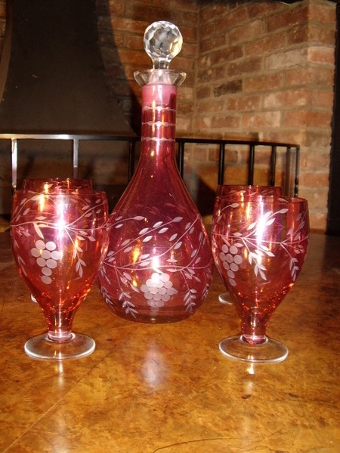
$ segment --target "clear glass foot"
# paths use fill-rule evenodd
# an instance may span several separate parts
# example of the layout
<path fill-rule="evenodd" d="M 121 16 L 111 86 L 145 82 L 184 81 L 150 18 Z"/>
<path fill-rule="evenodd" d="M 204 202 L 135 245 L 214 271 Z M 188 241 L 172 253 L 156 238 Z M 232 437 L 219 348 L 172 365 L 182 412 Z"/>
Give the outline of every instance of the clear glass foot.
<path fill-rule="evenodd" d="M 288 348 L 281 343 L 275 340 L 266 337 L 266 341 L 264 343 L 256 345 L 251 345 L 242 339 L 242 335 L 228 337 L 222 340 L 219 345 L 220 352 L 227 357 L 236 360 L 255 363 L 277 363 L 286 359 L 288 355 Z"/>
<path fill-rule="evenodd" d="M 221 293 L 218 297 L 219 302 L 225 304 L 232 305 L 233 302 L 232 301 L 230 296 L 228 292 L 223 292 L 225 293 Z"/>
<path fill-rule="evenodd" d="M 46 332 L 46 334 L 36 336 L 28 340 L 25 344 L 24 349 L 27 355 L 32 358 L 46 360 L 59 360 L 79 358 L 89 356 L 95 349 L 95 341 L 91 338 L 85 335 L 76 333 L 72 333 L 72 338 L 70 341 L 59 343 L 49 340 Z"/>

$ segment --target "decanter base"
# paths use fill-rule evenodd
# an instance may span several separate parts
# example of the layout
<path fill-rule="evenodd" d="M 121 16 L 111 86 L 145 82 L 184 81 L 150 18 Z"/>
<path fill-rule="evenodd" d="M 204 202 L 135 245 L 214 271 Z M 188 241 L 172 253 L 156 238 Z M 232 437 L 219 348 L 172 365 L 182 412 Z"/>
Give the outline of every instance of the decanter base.
<path fill-rule="evenodd" d="M 152 324 L 160 324 L 173 323 L 182 321 L 191 317 L 195 313 L 187 313 L 183 314 L 170 312 L 166 313 L 154 313 L 148 312 L 144 315 L 143 313 L 138 313 L 138 315 L 134 316 L 131 314 L 126 313 L 115 310 L 112 311 L 119 317 L 126 320 L 139 323 Z"/>

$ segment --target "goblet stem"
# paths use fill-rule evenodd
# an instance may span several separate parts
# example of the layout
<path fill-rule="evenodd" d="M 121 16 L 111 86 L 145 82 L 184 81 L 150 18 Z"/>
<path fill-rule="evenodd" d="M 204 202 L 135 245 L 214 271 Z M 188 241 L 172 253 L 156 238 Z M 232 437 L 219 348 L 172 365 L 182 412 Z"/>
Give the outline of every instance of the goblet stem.
<path fill-rule="evenodd" d="M 48 329 L 48 336 L 49 340 L 60 343 L 64 343 L 72 340 L 72 327 L 74 318 L 77 308 L 70 311 L 58 310 L 58 306 L 57 309 L 46 309 L 48 310 L 43 309 Z"/>
<path fill-rule="evenodd" d="M 249 311 L 239 310 L 239 314 L 241 318 L 241 326 L 242 340 L 251 345 L 257 345 L 265 343 L 267 338 L 266 335 L 266 330 L 269 319 L 271 313 L 267 313 L 264 315 L 258 311 L 258 309 L 254 308 Z"/>
<path fill-rule="evenodd" d="M 236 336 L 226 338 L 220 342 L 219 348 L 222 353 L 228 357 L 237 360 L 241 360 L 246 362 L 261 363 L 271 363 L 283 361 L 288 355 L 288 349 L 281 343 L 266 336 L 266 329 L 271 313 L 264 315 L 258 313 L 256 308 L 249 312 L 241 312 L 241 334 Z"/>
<path fill-rule="evenodd" d="M 84 357 L 91 354 L 95 348 L 95 341 L 91 338 L 85 335 L 72 332 L 72 327 L 75 314 L 81 301 L 79 301 L 74 308 L 66 310 L 58 306 L 52 309 L 48 306 L 40 305 L 44 314 L 48 329 L 47 333 L 34 337 L 27 341 L 25 345 L 25 352 L 31 357 L 41 359 L 51 359 L 60 360 L 70 358 L 77 358 Z"/>

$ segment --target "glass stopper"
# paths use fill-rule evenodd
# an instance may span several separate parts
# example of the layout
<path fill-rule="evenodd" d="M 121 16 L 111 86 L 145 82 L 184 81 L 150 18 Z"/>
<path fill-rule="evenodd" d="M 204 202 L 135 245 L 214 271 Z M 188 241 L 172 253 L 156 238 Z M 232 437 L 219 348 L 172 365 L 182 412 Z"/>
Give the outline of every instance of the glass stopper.
<path fill-rule="evenodd" d="M 168 69 L 171 61 L 181 50 L 183 39 L 181 34 L 177 26 L 167 21 L 157 21 L 148 26 L 144 35 L 144 47 L 146 52 L 152 60 L 154 69 Z"/>

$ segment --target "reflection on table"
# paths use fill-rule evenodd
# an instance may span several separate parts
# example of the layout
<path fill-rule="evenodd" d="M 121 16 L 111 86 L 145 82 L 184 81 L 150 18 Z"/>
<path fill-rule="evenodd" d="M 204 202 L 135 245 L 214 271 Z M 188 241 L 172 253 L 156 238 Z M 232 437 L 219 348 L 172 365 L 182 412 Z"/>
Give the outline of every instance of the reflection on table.
<path fill-rule="evenodd" d="M 339 427 L 340 399 L 339 383 L 340 319 L 340 238 L 312 234 L 308 256 L 298 281 L 277 310 L 269 324 L 268 333 L 288 345 L 290 355 L 283 363 L 269 365 L 254 365 L 230 360 L 222 356 L 218 349 L 218 342 L 223 338 L 238 331 L 239 326 L 234 307 L 219 303 L 218 296 L 225 289 L 217 274 L 205 304 L 192 318 L 178 323 L 158 325 L 132 323 L 116 317 L 105 304 L 97 288 L 93 288 L 76 315 L 74 328 L 95 338 L 97 346 L 95 352 L 87 358 L 54 363 L 34 360 L 25 355 L 23 345 L 27 339 L 45 329 L 39 307 L 30 301 L 30 294 L 18 274 L 9 245 L 9 233 L 0 233 L 1 377 L 0 452 L 48 452 L 189 453 L 290 452 L 340 452 L 340 431 Z"/>

